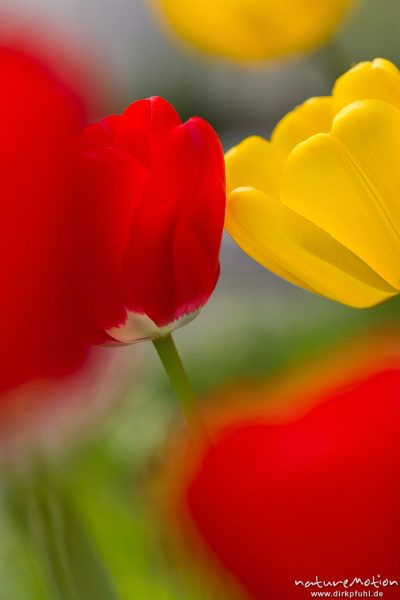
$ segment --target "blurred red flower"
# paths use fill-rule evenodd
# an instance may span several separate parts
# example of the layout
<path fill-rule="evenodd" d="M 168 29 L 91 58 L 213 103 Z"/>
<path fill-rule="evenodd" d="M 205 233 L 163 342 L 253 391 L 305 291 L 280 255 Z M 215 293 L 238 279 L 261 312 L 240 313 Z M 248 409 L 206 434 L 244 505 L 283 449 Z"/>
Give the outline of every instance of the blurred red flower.
<path fill-rule="evenodd" d="M 183 505 L 191 523 L 226 570 L 231 573 L 251 597 L 260 600 L 310 598 L 310 592 L 347 590 L 342 584 L 321 588 L 314 582 L 342 582 L 348 578 L 348 586 L 357 577 L 367 583 L 353 585 L 346 591 L 383 591 L 385 597 L 398 597 L 400 590 L 400 574 L 398 560 L 400 553 L 400 353 L 398 345 L 396 351 L 382 360 L 382 350 L 375 344 L 376 362 L 366 357 L 361 367 L 349 353 L 346 360 L 353 366 L 353 374 L 335 372 L 338 382 L 320 385 L 318 390 L 308 372 L 309 392 L 292 390 L 292 409 L 277 406 L 246 417 L 232 418 L 229 425 L 220 420 L 211 443 L 190 466 L 183 494 Z M 392 588 L 371 584 L 372 579 L 398 581 Z M 264 399 L 273 404 L 273 397 L 265 388 L 257 392 L 258 400 Z M 315 583 L 305 589 L 306 581 Z"/>
<path fill-rule="evenodd" d="M 86 195 L 89 211 L 105 223 L 99 230 L 105 243 L 101 251 L 96 245 L 98 254 L 91 257 L 91 276 L 94 291 L 93 309 L 105 339 L 126 343 L 164 335 L 192 319 L 207 301 L 215 286 L 219 275 L 219 255 L 225 211 L 225 179 L 223 151 L 217 135 L 205 120 L 195 117 L 183 124 L 173 107 L 162 98 L 155 97 L 133 103 L 122 115 L 108 117 L 85 130 L 82 141 L 82 163 L 87 179 Z"/>
<path fill-rule="evenodd" d="M 86 307 L 86 287 L 81 266 L 84 237 L 78 228 L 85 226 L 79 218 L 79 171 L 76 159 L 76 139 L 85 117 L 84 100 L 63 81 L 62 75 L 42 61 L 20 50 L 0 46 L 0 69 L 2 88 L 0 96 L 0 127 L 1 131 L 0 172 L 1 201 L 0 206 L 0 276 L 1 288 L 0 313 L 0 393 L 37 377 L 60 376 L 75 370 L 82 362 L 88 348 L 89 334 Z"/>

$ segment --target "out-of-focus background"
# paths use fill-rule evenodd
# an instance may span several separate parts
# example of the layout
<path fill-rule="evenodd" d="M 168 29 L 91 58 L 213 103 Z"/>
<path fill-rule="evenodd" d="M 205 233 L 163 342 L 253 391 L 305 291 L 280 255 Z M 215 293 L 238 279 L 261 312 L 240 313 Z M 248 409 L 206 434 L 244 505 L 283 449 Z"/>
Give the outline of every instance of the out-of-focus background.
<path fill-rule="evenodd" d="M 268 136 L 278 119 L 294 106 L 311 96 L 328 94 L 336 77 L 355 62 L 381 56 L 400 63 L 400 5 L 398 0 L 360 0 L 342 24 L 335 39 L 316 52 L 293 58 L 240 65 L 201 54 L 178 40 L 158 18 L 147 0 L 0 0 L 0 19 L 43 24 L 57 37 L 70 43 L 95 64 L 104 89 L 104 112 L 118 112 L 137 98 L 160 94 L 173 103 L 183 118 L 198 114 L 212 122 L 227 148 L 252 132 Z M 151 481 L 157 474 L 166 437 L 182 419 L 151 343 L 107 350 L 132 359 L 132 378 L 126 381 L 125 392 L 107 416 L 69 445 L 68 452 L 56 452 L 53 457 L 65 486 L 69 490 L 124 600 L 204 600 L 215 597 L 190 564 L 179 564 L 171 549 L 151 492 Z M 175 338 L 194 386 L 201 395 L 238 380 L 255 380 L 306 362 L 359 331 L 400 319 L 400 302 L 396 300 L 371 310 L 356 311 L 297 289 L 269 273 L 247 258 L 227 236 L 223 243 L 221 280 L 207 307 L 191 325 L 177 332 Z M 33 553 L 6 512 L 7 498 L 0 499 L 0 600 L 44 600 L 48 597 Z"/>

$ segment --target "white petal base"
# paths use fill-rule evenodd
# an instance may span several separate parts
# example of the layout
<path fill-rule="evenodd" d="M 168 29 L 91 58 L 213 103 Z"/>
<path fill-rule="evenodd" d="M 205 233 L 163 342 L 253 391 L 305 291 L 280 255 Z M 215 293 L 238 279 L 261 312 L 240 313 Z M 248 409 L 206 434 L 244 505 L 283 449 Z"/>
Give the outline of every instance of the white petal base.
<path fill-rule="evenodd" d="M 162 327 L 157 326 L 147 315 L 133 312 L 127 310 L 127 317 L 125 323 L 119 326 L 108 329 L 106 333 L 119 342 L 125 344 L 129 344 L 141 341 L 155 339 L 169 335 L 172 331 L 189 323 L 199 314 L 200 308 L 198 310 L 183 316 Z"/>

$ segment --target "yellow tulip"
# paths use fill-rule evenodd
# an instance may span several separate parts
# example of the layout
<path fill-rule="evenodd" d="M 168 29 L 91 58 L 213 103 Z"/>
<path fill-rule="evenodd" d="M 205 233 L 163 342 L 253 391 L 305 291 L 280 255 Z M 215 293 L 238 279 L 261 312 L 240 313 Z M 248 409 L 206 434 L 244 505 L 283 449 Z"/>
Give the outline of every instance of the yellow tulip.
<path fill-rule="evenodd" d="M 372 306 L 400 293 L 400 71 L 387 60 L 359 63 L 338 79 L 330 97 L 312 98 L 285 116 L 275 128 L 270 141 L 254 136 L 246 139 L 227 153 L 228 191 L 227 230 L 245 252 L 276 274 L 301 287 L 354 307 Z"/>
<path fill-rule="evenodd" d="M 192 45 L 210 54 L 238 60 L 257 60 L 283 56 L 312 49 L 319 46 L 330 38 L 354 0 L 152 0 L 179 36 Z"/>

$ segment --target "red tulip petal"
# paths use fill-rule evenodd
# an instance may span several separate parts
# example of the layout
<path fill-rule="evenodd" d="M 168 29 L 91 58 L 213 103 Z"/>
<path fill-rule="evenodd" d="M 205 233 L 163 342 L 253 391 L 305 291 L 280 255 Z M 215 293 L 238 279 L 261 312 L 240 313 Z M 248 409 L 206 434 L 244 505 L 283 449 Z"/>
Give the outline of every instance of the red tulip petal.
<path fill-rule="evenodd" d="M 36 60 L 16 51 L 0 47 L 0 69 L 2 81 L 2 91 L 0 95 L 0 121 L 1 137 L 0 160 L 0 187 L 1 193 L 0 216 L 1 229 L 0 242 L 0 273 L 1 289 L 0 312 L 0 390 L 7 389 L 34 377 L 66 373 L 79 364 L 89 343 L 82 312 L 82 279 L 79 263 L 82 248 L 71 239 L 77 227 L 77 175 L 74 162 L 75 139 L 83 118 L 83 104 L 53 72 Z"/>
<path fill-rule="evenodd" d="M 149 168 L 156 155 L 161 144 L 171 129 L 181 124 L 181 119 L 173 107 L 165 100 L 159 97 L 150 97 L 152 98 L 142 100 L 135 102 L 124 111 L 115 130 L 115 141 L 116 147 L 131 154 Z"/>
<path fill-rule="evenodd" d="M 131 292 L 129 308 L 134 311 L 144 312 L 158 325 L 162 326 L 201 307 L 214 289 L 219 273 L 219 254 L 225 210 L 225 184 L 223 152 L 218 137 L 210 125 L 200 118 L 195 118 L 182 125 L 171 130 L 154 159 L 140 205 L 135 213 L 129 244 L 124 260 L 124 271 L 127 286 Z"/>
<path fill-rule="evenodd" d="M 127 294 L 122 274 L 123 257 L 129 241 L 134 212 L 137 207 L 147 175 L 146 169 L 132 156 L 109 147 L 96 147 L 92 150 L 84 150 L 81 158 L 82 172 L 82 193 L 84 200 L 82 204 L 83 222 L 90 221 L 89 235 L 86 236 L 87 258 L 86 269 L 87 273 L 88 295 L 90 299 L 90 309 L 97 323 L 104 329 L 119 325 L 125 321 L 126 316 Z M 95 142 L 104 134 L 91 128 L 90 132 L 85 132 L 84 144 L 87 143 L 88 133 Z"/>
<path fill-rule="evenodd" d="M 375 373 L 361 381 L 355 381 L 341 389 L 320 396 L 318 405 L 298 419 L 278 424 L 261 419 L 245 421 L 217 434 L 192 478 L 187 491 L 187 502 L 194 521 L 213 552 L 255 599 L 262 600 L 272 598 L 293 599 L 310 597 L 310 589 L 295 587 L 294 579 L 336 581 L 358 577 L 370 580 L 371 576 L 400 580 L 398 573 L 398 557 L 400 553 L 400 522 L 398 516 L 400 497 L 400 369 L 393 369 Z M 385 589 L 385 598 L 398 597 L 399 588 Z"/>
<path fill-rule="evenodd" d="M 115 129 L 121 118 L 119 115 L 112 115 L 105 118 L 96 123 L 85 128 L 80 137 L 81 149 L 92 149 L 96 147 L 110 147 L 114 146 L 115 140 Z"/>

